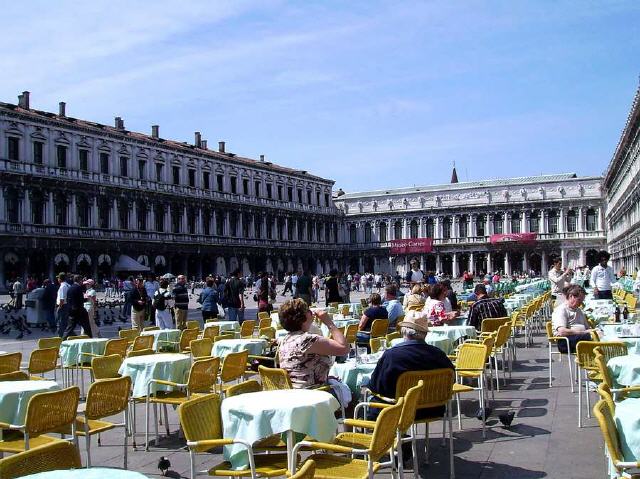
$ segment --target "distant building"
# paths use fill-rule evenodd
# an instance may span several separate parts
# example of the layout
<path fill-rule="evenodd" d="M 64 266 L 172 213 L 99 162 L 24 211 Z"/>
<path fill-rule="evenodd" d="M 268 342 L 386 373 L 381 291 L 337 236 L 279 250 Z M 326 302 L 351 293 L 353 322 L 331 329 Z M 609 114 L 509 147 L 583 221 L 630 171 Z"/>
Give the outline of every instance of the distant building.
<path fill-rule="evenodd" d="M 263 270 L 282 272 L 300 267 L 314 271 L 338 267 L 342 254 L 337 245 L 340 216 L 331 199 L 333 181 L 265 161 L 240 157 L 227 151 L 224 142 L 219 142 L 217 150 L 210 150 L 198 131 L 192 145 L 162 138 L 158 126 L 152 126 L 149 135 L 126 130 L 123 119 L 117 117 L 112 127 L 67 116 L 65 103 L 61 103 L 58 114 L 31 109 L 28 91 L 19 96 L 19 105 L 0 103 L 0 289 L 8 279 L 29 274 L 45 277 L 60 271 L 74 271 L 97 278 L 114 275 L 113 267 L 121 254 L 130 256 L 156 273 L 182 273 L 198 278 L 210 273 L 225 274 L 238 267 L 246 274 Z"/>
<path fill-rule="evenodd" d="M 612 256 L 611 260 L 616 273 L 623 265 L 630 274 L 640 265 L 640 86 L 634 99 L 622 134 L 606 172 L 604 179 L 604 185 L 607 207 L 606 212 L 608 248 Z"/>

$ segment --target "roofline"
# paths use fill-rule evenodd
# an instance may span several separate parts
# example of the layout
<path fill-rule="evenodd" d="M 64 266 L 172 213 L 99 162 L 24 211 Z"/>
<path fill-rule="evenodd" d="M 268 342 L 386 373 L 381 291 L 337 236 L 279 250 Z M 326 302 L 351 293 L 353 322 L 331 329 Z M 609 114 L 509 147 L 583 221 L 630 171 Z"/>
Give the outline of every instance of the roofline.
<path fill-rule="evenodd" d="M 227 152 L 223 153 L 215 150 L 203 149 L 187 143 L 163 138 L 156 138 L 144 133 L 128 130 L 120 130 L 113 126 L 67 116 L 61 116 L 55 113 L 32 108 L 26 109 L 11 103 L 0 102 L 0 111 L 4 110 L 25 118 L 31 121 L 42 121 L 46 120 L 56 122 L 62 127 L 79 130 L 86 129 L 102 136 L 106 134 L 119 136 L 130 141 L 134 140 L 145 141 L 157 148 L 169 149 L 178 151 L 182 154 L 204 156 L 214 159 L 227 161 L 238 165 L 251 167 L 275 174 L 278 173 L 291 175 L 303 179 L 321 182 L 331 187 L 335 184 L 335 180 L 320 177 L 309 173 L 304 170 L 300 170 L 268 162 L 264 162 Z M 135 133 L 135 137 L 129 136 L 129 133 Z"/>

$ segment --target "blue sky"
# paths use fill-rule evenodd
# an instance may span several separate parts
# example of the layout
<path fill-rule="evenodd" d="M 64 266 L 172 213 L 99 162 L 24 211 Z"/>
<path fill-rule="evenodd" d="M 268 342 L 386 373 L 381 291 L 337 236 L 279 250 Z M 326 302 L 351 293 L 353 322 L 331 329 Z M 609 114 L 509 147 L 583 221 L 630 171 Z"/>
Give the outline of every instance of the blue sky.
<path fill-rule="evenodd" d="M 352 191 L 448 182 L 454 160 L 461 181 L 573 171 L 582 176 L 602 174 L 612 156 L 638 85 L 640 70 L 640 1 L 444 1 L 440 2 L 248 1 L 16 1 L 0 0 L 0 9 L 11 22 L 3 22 L 3 40 L 0 51 L 0 101 L 16 102 L 18 92 L 30 90 L 33 107 L 57 112 L 58 101 L 67 101 L 67 115 L 112 124 L 114 116 L 122 116 L 128 129 L 150 133 L 150 125 L 159 124 L 161 137 L 193 142 L 193 131 L 200 131 L 212 146 L 225 139 L 228 151 L 255 158 L 264 153 L 268 160 L 334 179 L 337 187 Z"/>

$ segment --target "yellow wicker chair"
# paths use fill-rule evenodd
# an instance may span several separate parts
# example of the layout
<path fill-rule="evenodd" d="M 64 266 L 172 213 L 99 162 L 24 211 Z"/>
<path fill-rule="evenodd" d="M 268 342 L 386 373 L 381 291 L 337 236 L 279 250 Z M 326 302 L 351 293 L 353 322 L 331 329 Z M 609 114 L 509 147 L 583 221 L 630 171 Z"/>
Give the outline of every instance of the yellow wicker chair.
<path fill-rule="evenodd" d="M 91 338 L 87 335 L 77 335 L 75 336 L 70 336 L 66 339 L 69 340 L 74 340 L 85 339 L 89 339 Z"/>
<path fill-rule="evenodd" d="M 628 355 L 628 347 L 626 343 L 619 341 L 608 341 L 602 342 L 594 349 L 594 352 L 599 352 L 604 358 L 605 363 L 611 359 L 615 357 L 624 356 Z"/>
<path fill-rule="evenodd" d="M 215 336 L 214 341 L 214 343 L 221 340 L 235 339 L 235 335 L 234 334 L 229 332 L 230 333 L 226 333 Z"/>
<path fill-rule="evenodd" d="M 139 356 L 155 354 L 155 350 L 149 348 L 147 349 L 142 349 L 129 351 L 127 354 L 127 358 L 135 357 Z"/>
<path fill-rule="evenodd" d="M 207 338 L 214 340 L 216 336 L 220 336 L 220 326 L 218 325 L 207 325 L 203 331 L 202 335 L 202 339 Z"/>
<path fill-rule="evenodd" d="M 225 391 L 228 387 L 228 382 L 239 380 L 243 378 L 245 374 L 248 360 L 249 352 L 246 350 L 235 353 L 230 353 L 223 359 L 220 374 L 220 380 L 222 391 Z"/>
<path fill-rule="evenodd" d="M 91 436 L 119 427 L 124 428 L 124 448 L 123 455 L 124 469 L 127 469 L 128 437 L 128 403 L 131 384 L 131 377 L 125 376 L 121 378 L 105 379 L 92 383 L 87 393 L 87 397 L 84 412 L 76 417 L 75 430 L 77 435 L 85 437 L 87 456 L 86 468 L 91 467 Z M 123 422 L 119 423 L 104 420 L 104 419 L 123 412 Z M 98 441 L 100 445 L 100 435 Z"/>
<path fill-rule="evenodd" d="M 82 467 L 79 451 L 75 444 L 65 441 L 57 441 L 9 456 L 0 460 L 0 478 L 5 479 L 12 479 L 43 472 L 76 469 Z"/>
<path fill-rule="evenodd" d="M 129 353 L 146 349 L 153 349 L 154 337 L 150 335 L 141 335 L 134 338 L 131 348 L 129 351 Z"/>
<path fill-rule="evenodd" d="M 496 386 L 498 391 L 500 391 L 499 371 L 500 372 L 498 357 L 501 356 L 502 375 L 504 384 L 506 385 L 505 371 L 508 366 L 510 375 L 511 375 L 511 366 L 506 363 L 510 361 L 510 356 L 508 347 L 508 343 L 511 336 L 511 324 L 504 324 L 498 327 L 493 346 L 490 352 L 490 355 L 493 359 L 495 365 L 496 379 Z"/>
<path fill-rule="evenodd" d="M 272 341 L 275 339 L 276 332 L 275 328 L 271 327 L 264 327 L 259 330 L 259 337 L 262 338 Z"/>
<path fill-rule="evenodd" d="M 385 347 L 386 345 L 386 337 L 380 337 L 376 338 L 371 338 L 369 341 L 369 345 L 371 353 L 375 353 L 379 352 L 382 348 L 384 343 Z"/>
<path fill-rule="evenodd" d="M 549 387 L 552 387 L 552 361 L 553 363 L 552 355 L 558 355 L 560 363 L 562 361 L 562 357 L 564 354 L 559 351 L 553 351 L 551 346 L 555 345 L 557 346 L 558 342 L 565 341 L 566 343 L 567 351 L 570 351 L 569 340 L 567 336 L 555 336 L 553 333 L 553 329 L 552 322 L 548 320 L 545 324 L 548 345 L 549 377 Z M 574 392 L 573 372 L 571 362 L 570 353 L 565 353 L 569 356 L 567 360 L 570 377 L 571 392 Z"/>
<path fill-rule="evenodd" d="M 253 337 L 253 333 L 256 326 L 256 321 L 254 320 L 246 320 L 241 324 L 240 331 L 240 337 L 243 338 L 251 338 Z"/>
<path fill-rule="evenodd" d="M 192 365 L 186 383 L 177 383 L 170 381 L 154 379 L 150 380 L 147 386 L 148 390 L 146 398 L 146 414 L 145 447 L 148 451 L 149 441 L 149 405 L 154 404 L 154 422 L 156 438 L 156 447 L 159 441 L 157 414 L 157 404 L 164 405 L 164 419 L 166 428 L 167 436 L 170 434 L 169 429 L 167 405 L 177 406 L 185 402 L 195 394 L 207 394 L 213 391 L 217 380 L 218 372 L 220 365 L 220 358 L 216 357 L 211 357 L 206 359 L 196 360 Z M 154 391 L 158 385 L 171 387 L 173 391 Z"/>
<path fill-rule="evenodd" d="M 141 334 L 140 333 L 138 329 L 129 329 L 125 330 L 120 330 L 118 333 L 119 337 L 122 338 L 126 339 L 129 345 L 132 345 L 136 337 L 137 337 Z"/>
<path fill-rule="evenodd" d="M 600 392 L 600 388 L 604 388 L 613 398 L 617 400 L 627 394 L 633 392 L 640 392 L 640 385 L 636 386 L 618 387 L 613 379 L 607 366 L 607 359 L 602 353 L 601 345 L 595 348 L 595 355 L 594 362 L 599 371 L 602 382 L 599 386 L 598 392 Z"/>
<path fill-rule="evenodd" d="M 259 318 L 258 327 L 258 329 L 261 329 L 272 326 L 272 322 L 270 318 L 269 316 L 268 318 L 268 313 L 259 313 L 259 315 L 262 314 L 267 314 L 267 318 Z"/>
<path fill-rule="evenodd" d="M 398 426 L 398 434 L 394 445 L 395 451 L 398 456 L 398 471 L 399 477 L 404 477 L 404 470 L 402 452 L 402 444 L 409 442 L 412 447 L 414 477 L 418 477 L 417 449 L 416 438 L 416 432 L 414 424 L 417 407 L 424 387 L 424 383 L 421 379 L 417 384 L 409 389 L 404 396 L 404 403 Z M 366 449 L 370 447 L 372 435 L 353 432 L 355 433 L 342 433 L 338 434 L 334 442 L 337 444 L 355 448 Z M 375 426 L 375 421 L 362 420 L 356 419 L 353 420 L 347 419 L 344 425 L 356 428 L 373 429 Z M 361 403 L 356 406 L 355 413 L 363 406 L 382 409 L 391 406 L 391 404 L 383 403 Z M 402 436 L 408 433 L 407 437 Z"/>
<path fill-rule="evenodd" d="M 589 387 L 589 380 L 598 383 L 602 380 L 599 369 L 595 361 L 595 348 L 605 343 L 597 341 L 581 341 L 576 344 L 576 373 L 578 380 L 578 427 L 582 427 L 582 383 L 584 378 L 584 384 L 587 413 L 587 417 L 591 418 L 591 413 Z"/>
<path fill-rule="evenodd" d="M 20 352 L 11 353 L 5 354 L 0 355 L 0 374 L 8 373 L 12 372 L 19 371 L 22 358 L 22 354 Z"/>
<path fill-rule="evenodd" d="M 625 462 L 622 453 L 621 446 L 614 416 L 614 412 L 610 407 L 606 400 L 602 399 L 594 405 L 593 412 L 598 422 L 604 441 L 608 455 L 608 458 L 615 469 L 616 473 L 616 477 L 638 477 L 634 474 L 632 475 L 626 474 L 627 469 L 636 474 L 639 467 L 640 469 L 640 462 Z"/>
<path fill-rule="evenodd" d="M 313 479 L 315 476 L 315 462 L 312 460 L 307 460 L 303 465 L 297 472 L 289 477 L 289 479 Z"/>
<path fill-rule="evenodd" d="M 144 327 L 142 331 L 144 332 L 149 331 L 153 331 L 160 330 L 160 327 L 158 326 L 150 326 L 148 327 Z"/>
<path fill-rule="evenodd" d="M 178 341 L 159 340 L 158 345 L 159 349 L 177 349 L 178 352 L 190 352 L 190 342 L 194 340 L 198 339 L 199 334 L 199 330 L 196 328 L 188 328 L 181 331 L 180 337 Z"/>
<path fill-rule="evenodd" d="M 261 365 L 258 367 L 263 390 L 267 391 L 272 390 L 293 389 L 293 387 L 288 373 L 285 369 L 269 368 Z"/>
<path fill-rule="evenodd" d="M 287 471 L 287 460 L 286 455 L 278 454 L 267 454 L 254 456 L 252 444 L 237 438 L 231 439 L 223 439 L 222 429 L 221 406 L 221 397 L 217 394 L 209 394 L 190 399 L 179 406 L 177 411 L 181 426 L 185 436 L 190 456 L 190 478 L 194 479 L 198 473 L 196 469 L 195 455 L 217 447 L 239 443 L 246 447 L 249 459 L 250 468 L 242 471 L 234 470 L 230 463 L 224 462 L 213 467 L 208 470 L 198 472 L 214 476 L 241 477 L 265 477 L 284 476 Z"/>
<path fill-rule="evenodd" d="M 339 302 L 331 302 L 330 304 L 329 302 L 329 307 L 335 309 L 337 309 L 339 305 Z"/>
<path fill-rule="evenodd" d="M 114 354 L 107 356 L 101 356 L 93 358 L 91 364 L 93 380 L 111 379 L 120 377 L 118 371 L 124 359 L 118 354 Z"/>
<path fill-rule="evenodd" d="M 399 332 L 393 332 L 386 335 L 387 345 L 390 346 L 392 341 L 396 339 L 400 339 L 402 338 L 402 334 Z"/>
<path fill-rule="evenodd" d="M 226 392 L 225 397 L 231 397 L 243 394 L 262 391 L 262 386 L 256 379 L 252 379 L 233 385 L 229 386 Z"/>
<path fill-rule="evenodd" d="M 0 382 L 5 381 L 26 381 L 30 380 L 30 378 L 28 374 L 22 371 L 15 371 L 13 372 L 0 374 Z"/>
<path fill-rule="evenodd" d="M 265 320 L 269 320 L 269 323 L 271 320 L 270 315 L 271 314 L 265 311 L 261 311 L 263 312 L 258 312 L 257 317 L 259 321 Z"/>
<path fill-rule="evenodd" d="M 44 435 L 48 433 L 58 433 L 65 430 L 72 424 L 71 431 L 72 438 L 75 442 L 75 419 L 79 398 L 79 389 L 76 385 L 66 389 L 56 391 L 40 393 L 32 396 L 28 403 L 25 421 L 24 425 L 11 427 L 3 424 L 3 428 L 11 429 L 5 432 L 3 438 L 0 442 L 0 452 L 18 453 L 28 449 L 61 440 Z"/>
<path fill-rule="evenodd" d="M 59 348 L 62 342 L 62 338 L 58 337 L 52 337 L 48 338 L 40 338 L 38 341 L 38 348 L 41 349 L 54 348 L 52 347 Z"/>
<path fill-rule="evenodd" d="M 389 324 L 389 320 L 385 319 L 377 319 L 372 322 L 371 327 L 370 334 L 370 338 L 377 338 L 384 337 L 388 334 Z"/>
<path fill-rule="evenodd" d="M 330 454 L 322 454 L 314 453 L 308 459 L 316 463 L 315 479 L 340 479 L 344 478 L 357 479 L 373 479 L 380 466 L 379 459 L 393 447 L 397 434 L 399 422 L 403 407 L 404 399 L 400 398 L 396 404 L 382 410 L 377 419 L 373 429 L 373 433 L 369 447 L 365 449 L 354 448 L 342 445 L 318 442 L 302 441 L 295 445 L 293 452 L 294 467 L 298 451 L 303 447 L 315 450 L 323 450 L 343 454 L 366 456 L 366 459 L 358 459 Z"/>
<path fill-rule="evenodd" d="M 204 338 L 202 339 L 192 340 L 190 344 L 191 355 L 195 359 L 199 359 L 204 358 L 211 357 L 211 355 L 213 344 L 213 340 L 209 338 Z"/>
<path fill-rule="evenodd" d="M 456 397 L 458 420 L 459 429 L 462 430 L 460 403 L 460 394 L 468 392 L 478 391 L 480 408 L 485 412 L 485 366 L 489 349 L 486 344 L 463 343 L 460 348 L 456 359 L 455 368 L 456 382 L 453 386 L 453 393 Z M 459 382 L 462 378 L 477 379 L 477 387 L 464 385 Z M 486 437 L 486 421 L 483 413 L 482 424 L 482 429 L 483 437 Z"/>
<path fill-rule="evenodd" d="M 358 324 L 350 324 L 352 325 L 347 325 L 344 334 L 348 344 L 355 344 L 356 342 L 358 330 Z"/>
<path fill-rule="evenodd" d="M 487 318 L 482 320 L 481 325 L 480 335 L 482 336 L 493 333 L 497 332 L 499 327 L 503 325 L 511 322 L 511 318 L 507 317 L 502 318 Z"/>
<path fill-rule="evenodd" d="M 53 371 L 55 380 L 56 376 L 56 371 L 58 364 L 58 357 L 59 349 L 55 347 L 42 349 L 36 349 L 32 351 L 29 358 L 29 362 L 27 370 L 28 374 L 31 375 L 31 379 L 43 379 L 45 373 Z M 33 375 L 41 375 L 41 377 L 35 376 Z"/>
<path fill-rule="evenodd" d="M 195 329 L 199 331 L 200 329 L 200 322 L 197 320 L 188 320 L 186 323 L 186 329 Z"/>
<path fill-rule="evenodd" d="M 345 317 L 351 316 L 350 309 L 351 308 L 350 304 L 344 304 L 341 308 L 339 312 L 339 313 Z"/>

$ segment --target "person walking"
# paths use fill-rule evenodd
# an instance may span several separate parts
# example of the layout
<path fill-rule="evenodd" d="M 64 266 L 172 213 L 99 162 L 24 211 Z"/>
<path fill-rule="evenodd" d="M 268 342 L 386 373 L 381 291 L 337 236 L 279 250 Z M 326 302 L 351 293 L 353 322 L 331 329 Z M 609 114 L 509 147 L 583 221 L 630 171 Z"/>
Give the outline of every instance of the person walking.
<path fill-rule="evenodd" d="M 56 332 L 56 318 L 55 314 L 57 290 L 56 285 L 48 278 L 43 281 L 44 292 L 42 296 L 42 307 L 45 313 L 45 317 L 51 332 Z"/>
<path fill-rule="evenodd" d="M 91 336 L 95 338 L 101 337 L 98 326 L 96 322 L 97 304 L 97 293 L 94 287 L 95 282 L 90 278 L 82 283 L 86 290 L 84 296 L 85 299 L 84 306 L 87 311 L 89 325 L 91 330 Z"/>
<path fill-rule="evenodd" d="M 187 287 L 187 281 L 186 276 L 180 274 L 177 278 L 177 282 L 173 289 L 174 305 L 174 312 L 176 325 L 177 329 L 186 329 L 186 323 L 188 314 L 189 302 L 189 295 Z"/>
<path fill-rule="evenodd" d="M 15 309 L 20 310 L 23 306 L 23 302 L 24 288 L 18 277 L 14 283 L 13 282 L 12 289 L 13 295 L 15 302 Z"/>
<path fill-rule="evenodd" d="M 239 321 L 241 324 L 244 320 L 244 314 L 245 308 L 243 292 L 244 292 L 244 283 L 239 278 L 239 270 L 237 269 L 231 273 L 231 277 L 225 283 L 224 293 L 225 303 L 227 307 L 227 319 L 231 321 Z"/>
<path fill-rule="evenodd" d="M 132 329 L 137 329 L 142 332 L 144 325 L 146 310 L 146 306 L 149 300 L 142 278 L 137 278 L 135 281 L 135 287 L 130 294 L 131 308 L 132 306 L 131 317 Z"/>
<path fill-rule="evenodd" d="M 616 277 L 612 267 L 607 265 L 610 258 L 610 254 L 607 251 L 603 250 L 598 253 L 598 260 L 599 264 L 594 267 L 591 273 L 591 285 L 593 288 L 593 292 L 595 299 L 613 299 L 612 292 L 612 284 L 616 282 Z"/>
<path fill-rule="evenodd" d="M 57 278 L 59 286 L 56 297 L 56 320 L 58 329 L 57 331 L 59 336 L 62 337 L 68 325 L 69 307 L 67 303 L 67 296 L 70 286 L 66 280 L 66 276 L 65 273 L 59 273 Z"/>
<path fill-rule="evenodd" d="M 173 327 L 171 313 L 171 308 L 174 306 L 171 292 L 169 290 L 169 281 L 163 278 L 159 283 L 159 289 L 154 293 L 153 300 L 153 308 L 155 312 L 155 325 L 161 329 L 170 329 Z"/>
<path fill-rule="evenodd" d="M 217 319 L 218 315 L 218 293 L 213 278 L 207 278 L 206 282 L 206 286 L 201 292 L 197 301 L 202 305 L 202 315 L 203 325 L 209 319 Z"/>
<path fill-rule="evenodd" d="M 62 340 L 67 340 L 69 336 L 73 335 L 76 327 L 80 325 L 87 336 L 92 337 L 92 334 L 87 311 L 84 306 L 84 288 L 81 276 L 75 275 L 73 278 L 73 284 L 68 288 L 67 297 L 67 303 L 69 308 L 68 313 L 68 324 L 62 336 Z"/>
<path fill-rule="evenodd" d="M 296 287 L 296 292 L 295 297 L 302 299 L 310 306 L 312 302 L 312 282 L 307 270 L 305 271 L 300 270 L 298 273 L 298 279 Z"/>

